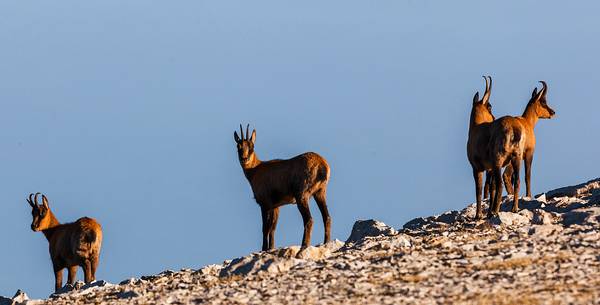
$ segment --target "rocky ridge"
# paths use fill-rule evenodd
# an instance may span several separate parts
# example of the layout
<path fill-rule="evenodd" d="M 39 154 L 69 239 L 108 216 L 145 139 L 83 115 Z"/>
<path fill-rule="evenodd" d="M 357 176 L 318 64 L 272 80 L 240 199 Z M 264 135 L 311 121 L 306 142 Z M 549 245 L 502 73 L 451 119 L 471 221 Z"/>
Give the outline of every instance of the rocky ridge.
<path fill-rule="evenodd" d="M 505 197 L 499 217 L 487 220 L 473 220 L 475 213 L 474 203 L 461 211 L 452 211 L 436 216 L 411 220 L 399 231 L 375 220 L 357 221 L 347 242 L 335 241 L 300 251 L 298 246 L 257 253 L 196 270 L 165 271 L 157 275 L 129 279 L 115 285 L 101 281 L 85 286 L 80 284 L 46 300 L 29 300 L 21 290 L 12 298 L 0 298 L 0 305 L 37 304 L 293 304 L 512 304 L 600 304 L 600 178 L 578 185 L 557 189 L 535 197 L 522 199 L 520 213 L 510 213 L 511 199 Z"/>

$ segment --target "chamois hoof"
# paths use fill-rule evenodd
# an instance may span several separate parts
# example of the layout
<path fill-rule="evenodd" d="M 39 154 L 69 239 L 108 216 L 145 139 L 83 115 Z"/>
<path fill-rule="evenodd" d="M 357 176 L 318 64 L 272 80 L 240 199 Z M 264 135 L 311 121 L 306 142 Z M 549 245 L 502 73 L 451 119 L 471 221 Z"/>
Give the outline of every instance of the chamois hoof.
<path fill-rule="evenodd" d="M 295 258 L 300 259 L 304 259 L 306 254 L 306 251 L 308 247 L 304 246 L 303 248 L 302 246 L 296 255 Z"/>

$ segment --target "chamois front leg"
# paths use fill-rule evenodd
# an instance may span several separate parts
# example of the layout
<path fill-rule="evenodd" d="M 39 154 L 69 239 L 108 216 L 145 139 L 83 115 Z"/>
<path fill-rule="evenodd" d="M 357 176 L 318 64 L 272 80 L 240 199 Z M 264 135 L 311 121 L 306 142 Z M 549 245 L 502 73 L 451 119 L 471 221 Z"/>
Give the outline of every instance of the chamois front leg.
<path fill-rule="evenodd" d="M 497 166 L 494 170 L 495 191 L 494 208 L 494 215 L 498 215 L 499 213 L 501 203 L 502 199 L 502 170 L 501 166 Z"/>
<path fill-rule="evenodd" d="M 62 287 L 62 281 L 63 271 L 64 267 L 55 265 L 53 266 L 55 278 L 55 292 L 58 292 Z"/>
<path fill-rule="evenodd" d="M 78 266 L 76 265 L 74 266 L 72 266 L 68 267 L 68 276 L 67 283 L 68 285 L 72 285 L 75 283 L 77 270 Z"/>
<path fill-rule="evenodd" d="M 262 230 L 263 238 L 262 247 L 262 251 L 265 251 L 270 250 L 272 245 L 270 245 L 269 240 L 269 231 L 270 227 L 269 222 L 269 210 L 261 206 L 262 224 Z"/>
<path fill-rule="evenodd" d="M 96 255 L 91 260 L 91 269 L 92 281 L 95 281 L 96 279 L 96 272 L 98 265 L 99 261 L 99 257 L 100 256 Z"/>
<path fill-rule="evenodd" d="M 275 239 L 274 237 L 279 215 L 279 208 L 275 208 L 270 211 L 268 216 L 269 220 L 268 239 L 269 248 L 270 250 L 275 248 Z"/>
<path fill-rule="evenodd" d="M 525 158 L 525 174 L 526 192 L 526 196 L 532 198 L 531 187 L 530 180 L 531 182 L 531 169 L 533 157 L 533 152 L 529 153 L 526 153 Z"/>
<path fill-rule="evenodd" d="M 311 235 L 312 231 L 313 221 L 309 208 L 309 200 L 307 196 L 301 195 L 303 196 L 297 196 L 296 199 L 297 205 L 300 212 L 303 220 L 304 228 L 302 243 L 301 249 L 304 249 L 310 246 Z"/>
<path fill-rule="evenodd" d="M 519 204 L 518 206 L 519 201 L 520 181 L 520 169 L 521 159 L 519 158 L 515 158 L 512 162 L 513 172 L 512 179 L 514 192 L 513 193 L 513 206 L 512 211 L 513 213 L 517 213 L 519 209 Z"/>
<path fill-rule="evenodd" d="M 92 265 L 90 260 L 88 259 L 86 259 L 82 267 L 84 272 L 84 280 L 86 284 L 88 284 L 92 282 Z"/>
<path fill-rule="evenodd" d="M 482 214 L 481 200 L 482 182 L 483 176 L 483 172 L 479 171 L 478 171 L 474 169 L 473 172 L 473 176 L 475 181 L 476 191 L 476 199 L 477 205 L 475 219 L 477 219 L 481 218 Z"/>

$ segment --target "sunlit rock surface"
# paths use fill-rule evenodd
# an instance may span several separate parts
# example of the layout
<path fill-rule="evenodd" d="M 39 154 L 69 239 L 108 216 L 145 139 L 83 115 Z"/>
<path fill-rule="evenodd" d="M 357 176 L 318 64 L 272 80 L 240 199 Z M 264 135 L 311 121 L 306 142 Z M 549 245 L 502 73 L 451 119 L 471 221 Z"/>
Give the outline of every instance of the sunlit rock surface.
<path fill-rule="evenodd" d="M 168 270 L 156 275 L 127 279 L 117 285 L 100 281 L 87 285 L 77 284 L 46 300 L 30 300 L 21 290 L 12 298 L 0 298 L 0 304 L 323 304 L 598 304 L 600 296 L 600 178 L 581 184 L 562 188 L 521 200 L 519 213 L 511 213 L 512 201 L 510 197 L 504 198 L 500 214 L 492 219 L 473 220 L 476 205 L 472 204 L 460 211 L 450 211 L 437 216 L 416 218 L 397 230 L 375 220 L 358 220 L 345 243 L 337 240 L 324 245 L 310 247 L 302 251 L 296 246 L 255 253 L 216 265 L 210 265 L 197 270 L 185 269 L 176 272 Z"/>

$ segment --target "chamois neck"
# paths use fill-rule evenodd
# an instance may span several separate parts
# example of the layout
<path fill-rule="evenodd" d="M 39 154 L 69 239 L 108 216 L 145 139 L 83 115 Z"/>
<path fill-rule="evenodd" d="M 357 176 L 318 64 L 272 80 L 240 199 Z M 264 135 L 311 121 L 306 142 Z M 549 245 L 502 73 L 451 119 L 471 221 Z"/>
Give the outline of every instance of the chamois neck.
<path fill-rule="evenodd" d="M 242 165 L 242 168 L 246 177 L 250 182 L 252 178 L 256 169 L 262 162 L 255 153 L 252 156 L 251 160 L 246 164 Z"/>
<path fill-rule="evenodd" d="M 534 103 L 528 103 L 527 107 L 526 107 L 522 116 L 531 126 L 533 128 L 534 128 L 539 118 L 535 110 Z"/>
<path fill-rule="evenodd" d="M 494 119 L 490 118 L 486 118 L 486 116 L 480 113 L 474 109 L 473 108 L 470 117 L 469 130 L 470 132 L 474 130 L 476 126 L 486 123 L 488 123 L 492 121 Z"/>
<path fill-rule="evenodd" d="M 46 229 L 42 230 L 43 233 L 49 242 L 54 233 L 56 228 L 61 225 L 60 223 L 55 216 L 51 211 L 48 211 L 49 215 L 46 217 L 49 217 L 49 221 L 48 226 Z"/>

